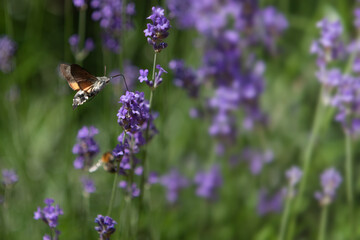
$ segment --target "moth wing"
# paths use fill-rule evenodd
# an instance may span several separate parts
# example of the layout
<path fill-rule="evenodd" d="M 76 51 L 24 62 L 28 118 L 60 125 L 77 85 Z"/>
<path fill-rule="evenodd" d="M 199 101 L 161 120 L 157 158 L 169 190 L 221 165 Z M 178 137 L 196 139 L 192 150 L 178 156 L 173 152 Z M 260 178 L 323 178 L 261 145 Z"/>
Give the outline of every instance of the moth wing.
<path fill-rule="evenodd" d="M 80 66 L 76 64 L 72 64 L 71 67 L 71 74 L 81 90 L 87 92 L 91 89 L 93 84 L 97 81 L 97 78 L 91 74 L 86 70 Z"/>
<path fill-rule="evenodd" d="M 75 79 L 71 73 L 71 66 L 66 64 L 60 64 L 60 67 L 59 67 L 61 75 L 66 79 L 69 85 L 72 89 L 76 91 L 80 89 L 79 85 L 78 84 L 75 80 Z"/>

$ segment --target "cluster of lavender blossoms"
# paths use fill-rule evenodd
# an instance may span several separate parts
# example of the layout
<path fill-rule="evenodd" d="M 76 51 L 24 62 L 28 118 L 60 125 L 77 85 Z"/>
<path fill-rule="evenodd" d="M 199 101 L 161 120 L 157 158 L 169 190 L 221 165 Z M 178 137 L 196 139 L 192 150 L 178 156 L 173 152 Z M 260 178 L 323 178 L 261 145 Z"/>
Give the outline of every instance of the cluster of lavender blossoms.
<path fill-rule="evenodd" d="M 201 99 L 205 104 L 205 110 L 210 113 L 204 116 L 212 116 L 212 122 L 209 128 L 209 134 L 218 141 L 217 153 L 221 155 L 231 146 L 235 143 L 241 129 L 249 131 L 255 128 L 256 124 L 267 124 L 267 118 L 260 108 L 259 100 L 264 88 L 264 81 L 263 74 L 265 70 L 265 63 L 256 57 L 256 52 L 261 45 L 272 54 L 277 54 L 276 43 L 288 25 L 286 18 L 273 7 L 269 7 L 262 9 L 258 7 L 257 1 L 237 1 L 233 0 L 219 1 L 209 1 L 205 0 L 193 1 L 185 1 L 167 0 L 167 4 L 170 10 L 170 14 L 175 18 L 177 25 L 185 29 L 194 28 L 200 33 L 201 37 L 197 42 L 201 41 L 204 52 L 201 66 L 195 70 L 189 68 L 180 60 L 170 62 L 170 67 L 174 72 L 176 85 L 186 89 L 191 97 L 198 97 L 199 89 L 211 86 L 214 90 L 214 94 L 210 99 L 206 97 Z M 240 111 L 244 117 L 242 122 L 237 121 Z"/>
<path fill-rule="evenodd" d="M 140 75 L 138 78 L 141 83 L 144 82 L 151 88 L 155 88 L 159 86 L 162 82 L 163 81 L 162 77 L 161 77 L 163 73 L 167 73 L 167 71 L 163 69 L 160 65 L 156 65 L 156 69 L 158 69 L 158 72 L 155 72 L 155 75 L 154 80 L 149 80 L 148 77 L 149 70 L 147 69 L 140 69 L 139 71 Z"/>
<path fill-rule="evenodd" d="M 48 240 L 57 240 L 59 235 L 60 235 L 60 231 L 56 229 L 56 228 L 58 224 L 58 217 L 63 214 L 63 212 L 59 205 L 53 206 L 54 200 L 49 198 L 44 200 L 44 201 L 46 205 L 44 208 L 38 207 L 36 212 L 34 212 L 34 219 L 37 220 L 41 219 L 42 220 L 53 230 L 55 231 L 55 237 L 54 235 L 52 239 L 48 234 L 44 235 L 43 239 Z"/>
<path fill-rule="evenodd" d="M 319 39 L 314 41 L 310 48 L 311 53 L 316 54 L 318 69 L 316 76 L 323 87 L 322 98 L 325 105 L 329 105 L 336 108 L 337 112 L 334 119 L 341 124 L 346 134 L 353 136 L 358 136 L 360 132 L 360 113 L 359 109 L 360 99 L 360 58 L 358 57 L 360 52 L 360 46 L 358 40 L 351 41 L 347 44 L 341 40 L 341 36 L 343 29 L 340 21 L 336 21 L 332 22 L 327 19 L 323 19 L 316 24 L 320 31 L 320 35 Z M 354 9 L 355 19 L 354 24 L 357 29 L 359 25 L 359 9 Z M 344 61 L 348 62 L 349 67 L 343 71 L 336 66 L 343 63 Z"/>
<path fill-rule="evenodd" d="M 98 21 L 103 31 L 103 41 L 104 45 L 110 50 L 115 53 L 119 53 L 120 49 L 120 43 L 119 39 L 124 30 L 132 28 L 131 16 L 135 15 L 135 4 L 132 2 L 125 4 L 124 0 L 91 0 L 90 5 L 93 10 L 92 17 L 93 21 Z"/>
<path fill-rule="evenodd" d="M 150 119 L 149 107 L 149 103 L 145 100 L 143 92 L 131 92 L 127 91 L 125 94 L 121 96 L 119 101 L 122 105 L 117 114 L 118 120 L 119 125 L 127 132 L 134 133 L 138 132 L 141 129 L 142 125 Z"/>
<path fill-rule="evenodd" d="M 321 206 L 325 206 L 330 204 L 334 199 L 336 194 L 336 190 L 342 182 L 342 178 L 339 172 L 334 168 L 329 168 L 324 171 L 320 177 L 320 178 L 322 189 L 321 193 L 320 191 L 315 192 L 315 197 L 319 202 Z"/>
<path fill-rule="evenodd" d="M 202 171 L 198 172 L 195 177 L 194 181 L 197 186 L 196 193 L 199 197 L 205 198 L 211 200 L 216 200 L 218 196 L 217 195 L 217 190 L 222 186 L 223 182 L 219 166 L 218 165 L 214 165 L 208 172 Z"/>
<path fill-rule="evenodd" d="M 15 171 L 16 170 L 10 169 L 3 169 L 2 172 L 2 184 L 6 187 L 10 187 L 14 185 L 18 180 L 18 177 Z"/>
<path fill-rule="evenodd" d="M 257 213 L 261 216 L 274 212 L 277 213 L 281 211 L 283 207 L 284 194 L 283 190 L 278 191 L 276 192 L 272 195 L 270 195 L 268 191 L 264 189 L 261 189 L 258 194 L 258 196 Z"/>
<path fill-rule="evenodd" d="M 4 73 L 8 73 L 12 71 L 14 67 L 15 63 L 14 62 L 14 56 L 16 52 L 16 43 L 9 37 L 5 35 L 1 36 L 0 37 L 0 71 L 2 71 Z"/>
<path fill-rule="evenodd" d="M 159 7 L 152 7 L 152 14 L 146 19 L 150 19 L 152 22 L 152 24 L 148 23 L 147 27 L 144 31 L 145 37 L 147 37 L 147 39 L 148 43 L 152 46 L 155 52 L 161 52 L 161 50 L 167 47 L 167 43 L 163 42 L 164 39 L 168 37 L 169 33 L 168 31 L 171 27 L 170 22 L 165 16 L 164 13 L 164 9 L 163 9 Z"/>
<path fill-rule="evenodd" d="M 178 170 L 174 169 L 173 168 L 170 172 L 163 176 L 159 179 L 159 183 L 164 186 L 167 190 L 166 197 L 169 203 L 173 204 L 177 201 L 179 193 L 180 190 L 190 185 L 188 179 L 181 175 Z"/>
<path fill-rule="evenodd" d="M 75 159 L 74 163 L 74 167 L 77 169 L 88 169 L 93 163 L 93 159 L 95 155 L 99 152 L 99 147 L 94 138 L 95 135 L 98 134 L 98 129 L 92 126 L 88 127 L 84 126 L 78 131 L 77 138 L 77 142 L 74 146 L 72 150 L 73 154 L 79 155 Z"/>
<path fill-rule="evenodd" d="M 99 226 L 95 226 L 95 230 L 99 233 L 100 240 L 109 240 L 111 235 L 115 232 L 115 225 L 118 223 L 111 218 L 112 217 L 99 215 L 95 218 L 95 223 L 99 224 L 97 225 Z"/>

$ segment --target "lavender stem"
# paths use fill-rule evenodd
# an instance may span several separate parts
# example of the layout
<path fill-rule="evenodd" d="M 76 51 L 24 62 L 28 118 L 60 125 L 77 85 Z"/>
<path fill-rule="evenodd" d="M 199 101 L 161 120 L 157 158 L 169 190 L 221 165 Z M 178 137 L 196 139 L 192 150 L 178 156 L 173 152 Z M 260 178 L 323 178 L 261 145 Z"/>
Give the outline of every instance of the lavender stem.
<path fill-rule="evenodd" d="M 345 163 L 346 181 L 346 187 L 348 206 L 350 222 L 350 226 L 351 230 L 350 239 L 356 239 L 354 238 L 355 230 L 354 214 L 353 193 L 353 188 L 352 183 L 353 177 L 352 170 L 353 166 L 352 145 L 352 141 L 351 136 L 348 132 L 345 135 L 345 139 L 346 159 Z"/>
<path fill-rule="evenodd" d="M 108 211 L 107 212 L 107 216 L 109 216 L 111 212 L 113 207 L 113 203 L 115 195 L 118 175 L 118 172 L 120 168 L 120 162 L 122 161 L 119 161 L 117 166 L 116 171 L 114 178 L 112 189 L 109 205 Z M 124 136 L 123 134 L 122 144 L 124 145 L 125 142 L 126 132 L 124 129 Z"/>
<path fill-rule="evenodd" d="M 326 205 L 322 206 L 321 217 L 320 221 L 319 230 L 318 240 L 324 240 L 325 238 L 326 227 L 327 223 L 328 207 L 329 206 Z"/>

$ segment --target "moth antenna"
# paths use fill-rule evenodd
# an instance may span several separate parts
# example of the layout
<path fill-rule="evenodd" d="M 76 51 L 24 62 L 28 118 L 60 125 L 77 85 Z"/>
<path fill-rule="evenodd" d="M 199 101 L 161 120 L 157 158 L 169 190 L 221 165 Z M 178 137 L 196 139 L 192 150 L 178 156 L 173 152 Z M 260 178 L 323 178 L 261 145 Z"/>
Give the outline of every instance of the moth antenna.
<path fill-rule="evenodd" d="M 104 76 L 106 76 L 106 65 L 104 65 Z"/>
<path fill-rule="evenodd" d="M 111 75 L 110 80 L 113 78 L 120 76 L 123 78 L 127 91 L 129 91 L 129 90 L 126 80 L 125 76 L 122 74 L 118 74 L 113 76 L 112 77 Z"/>

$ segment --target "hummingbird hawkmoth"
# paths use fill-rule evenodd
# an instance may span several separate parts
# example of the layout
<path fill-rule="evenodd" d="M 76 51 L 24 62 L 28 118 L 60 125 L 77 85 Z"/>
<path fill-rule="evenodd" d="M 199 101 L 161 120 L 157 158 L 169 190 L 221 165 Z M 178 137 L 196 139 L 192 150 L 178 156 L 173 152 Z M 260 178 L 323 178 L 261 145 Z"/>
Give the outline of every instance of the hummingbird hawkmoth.
<path fill-rule="evenodd" d="M 67 81 L 69 85 L 73 90 L 77 91 L 74 97 L 72 106 L 74 110 L 77 106 L 81 105 L 98 94 L 106 85 L 111 79 L 115 77 L 122 76 L 124 79 L 126 87 L 127 89 L 127 85 L 124 76 L 121 74 L 109 77 L 105 76 L 99 77 L 96 77 L 80 66 L 76 64 L 70 64 L 72 65 L 64 64 L 60 64 L 59 69 L 60 69 L 60 73 Z M 105 74 L 106 76 L 106 67 L 105 69 Z"/>

